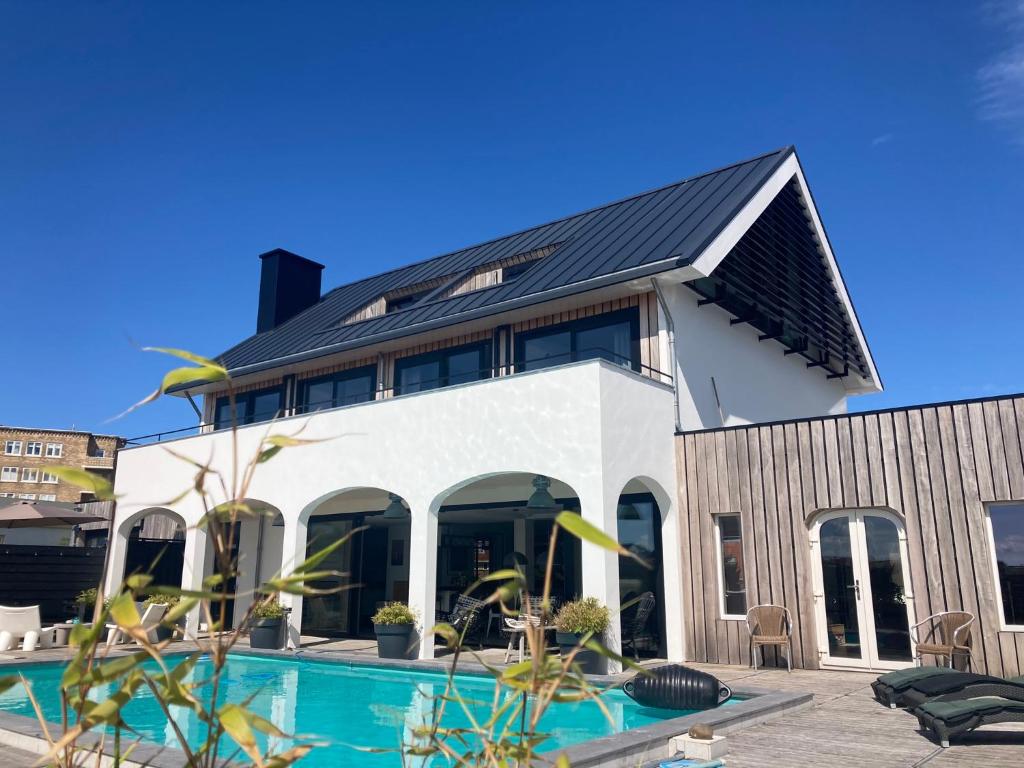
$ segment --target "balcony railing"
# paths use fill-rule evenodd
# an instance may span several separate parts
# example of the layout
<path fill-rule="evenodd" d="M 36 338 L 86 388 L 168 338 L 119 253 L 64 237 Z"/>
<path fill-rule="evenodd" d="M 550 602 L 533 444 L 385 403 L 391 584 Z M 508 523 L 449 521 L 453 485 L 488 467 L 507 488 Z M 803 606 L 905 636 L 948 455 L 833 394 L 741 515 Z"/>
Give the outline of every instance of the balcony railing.
<path fill-rule="evenodd" d="M 673 383 L 671 374 L 603 348 L 591 348 L 562 354 L 534 358 L 514 360 L 510 363 L 417 382 L 414 389 L 409 386 L 382 387 L 345 398 L 317 403 L 295 404 L 284 413 L 277 411 L 273 413 L 257 414 L 240 426 L 267 422 L 282 416 L 300 415 L 446 388 L 468 383 L 505 378 L 529 371 L 535 371 L 571 363 L 602 359 L 663 383 Z M 127 446 L 145 445 L 207 432 L 211 429 L 215 431 L 232 428 L 233 423 L 201 423 L 197 425 L 126 439 Z"/>

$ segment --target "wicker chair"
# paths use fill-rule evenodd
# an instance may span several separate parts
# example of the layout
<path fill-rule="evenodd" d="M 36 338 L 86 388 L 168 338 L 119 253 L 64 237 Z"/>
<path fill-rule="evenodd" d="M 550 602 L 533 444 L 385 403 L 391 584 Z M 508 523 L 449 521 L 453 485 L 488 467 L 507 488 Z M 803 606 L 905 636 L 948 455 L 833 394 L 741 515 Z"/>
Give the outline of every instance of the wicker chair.
<path fill-rule="evenodd" d="M 764 604 L 755 606 L 748 610 L 746 617 L 747 628 L 750 635 L 750 651 L 753 668 L 757 671 L 757 650 L 766 646 L 785 646 L 787 671 L 791 671 L 792 642 L 792 620 L 789 610 L 783 606 Z"/>
<path fill-rule="evenodd" d="M 624 654 L 627 649 L 632 650 L 635 662 L 639 660 L 638 653 L 638 642 L 654 639 L 647 628 L 656 603 L 656 599 L 653 593 L 649 591 L 641 595 L 637 603 L 636 609 L 631 619 L 623 624 L 622 631 L 622 650 Z"/>
<path fill-rule="evenodd" d="M 478 647 L 482 647 L 482 624 L 479 615 L 485 605 L 484 601 L 465 595 L 460 595 L 457 600 L 451 612 L 444 614 L 441 620 L 450 624 L 463 638 L 463 642 L 468 645 L 474 635 L 478 643 Z"/>
<path fill-rule="evenodd" d="M 964 658 L 966 668 L 970 669 L 972 640 L 971 631 L 975 618 L 971 613 L 963 611 L 948 611 L 933 614 L 910 628 L 911 638 L 914 644 L 914 661 L 919 667 L 923 655 L 930 655 L 945 658 L 950 669 L 955 667 L 955 657 Z M 921 628 L 928 626 L 928 631 L 922 635 Z"/>

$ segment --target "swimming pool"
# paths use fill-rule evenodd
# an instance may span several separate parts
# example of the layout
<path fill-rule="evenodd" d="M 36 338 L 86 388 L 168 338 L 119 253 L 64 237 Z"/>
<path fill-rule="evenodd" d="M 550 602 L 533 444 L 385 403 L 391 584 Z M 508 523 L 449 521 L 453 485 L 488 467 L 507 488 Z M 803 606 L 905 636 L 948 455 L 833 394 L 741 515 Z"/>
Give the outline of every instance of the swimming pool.
<path fill-rule="evenodd" d="M 332 766 L 400 766 L 398 754 L 369 754 L 357 747 L 397 747 L 413 728 L 430 717 L 432 697 L 444 692 L 445 676 L 440 673 L 326 661 L 244 655 L 230 655 L 223 687 L 226 701 L 240 702 L 253 695 L 251 709 L 286 732 L 315 737 L 324 744 L 301 762 L 312 768 Z M 604 692 L 602 699 L 612 716 L 610 723 L 594 702 L 562 703 L 553 705 L 541 720 L 541 731 L 551 736 L 541 749 L 550 750 L 680 717 L 689 712 L 643 708 L 618 690 Z M 178 743 L 149 690 L 141 688 L 123 712 L 125 721 L 152 744 L 172 746 Z M 0 675 L 21 672 L 30 683 L 48 720 L 60 723 L 59 681 L 64 667 L 59 663 L 0 668 Z M 473 700 L 472 710 L 484 720 L 489 716 L 494 684 L 488 676 L 458 675 L 458 689 L 464 698 Z M 0 694 L 0 711 L 32 717 L 32 707 L 21 686 Z M 204 727 L 191 711 L 176 707 L 176 721 L 191 744 L 203 742 Z M 467 725 L 465 715 L 450 707 L 444 723 L 450 726 Z M 210 661 L 201 660 L 193 673 L 198 680 L 209 676 Z M 224 753 L 234 750 L 229 740 L 225 739 Z"/>

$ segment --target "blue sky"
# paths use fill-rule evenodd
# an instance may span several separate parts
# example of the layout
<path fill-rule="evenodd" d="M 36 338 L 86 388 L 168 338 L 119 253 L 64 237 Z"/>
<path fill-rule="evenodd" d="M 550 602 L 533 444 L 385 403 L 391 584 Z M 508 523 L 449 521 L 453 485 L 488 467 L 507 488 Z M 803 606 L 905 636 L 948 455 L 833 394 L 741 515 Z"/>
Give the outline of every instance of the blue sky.
<path fill-rule="evenodd" d="M 857 409 L 1021 391 L 1024 377 L 1020 319 L 1024 194 L 1024 4 L 912 3 L 478 3 L 307 4 L 0 3 L 0 294 L 4 371 L 0 384 L 0 423 L 89 429 L 133 435 L 194 423 L 189 405 L 177 400 L 147 407 L 114 424 L 103 422 L 152 389 L 169 362 L 138 350 L 141 345 L 179 346 L 213 356 L 254 331 L 260 252 L 282 246 L 326 264 L 325 287 L 529 226 L 788 144 L 796 145 L 888 390 L 850 402 Z"/>

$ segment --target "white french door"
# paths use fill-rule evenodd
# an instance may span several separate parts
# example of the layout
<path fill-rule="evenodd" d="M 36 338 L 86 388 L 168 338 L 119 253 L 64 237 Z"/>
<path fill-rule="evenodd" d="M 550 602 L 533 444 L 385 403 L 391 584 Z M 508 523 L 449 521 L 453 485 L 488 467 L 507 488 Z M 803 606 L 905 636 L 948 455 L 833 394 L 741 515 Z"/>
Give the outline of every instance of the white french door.
<path fill-rule="evenodd" d="M 897 517 L 881 510 L 845 510 L 824 514 L 815 521 L 810 532 L 819 654 L 822 666 L 886 670 L 904 668 L 912 663 L 909 629 L 913 622 L 913 597 L 911 593 L 905 531 Z"/>

